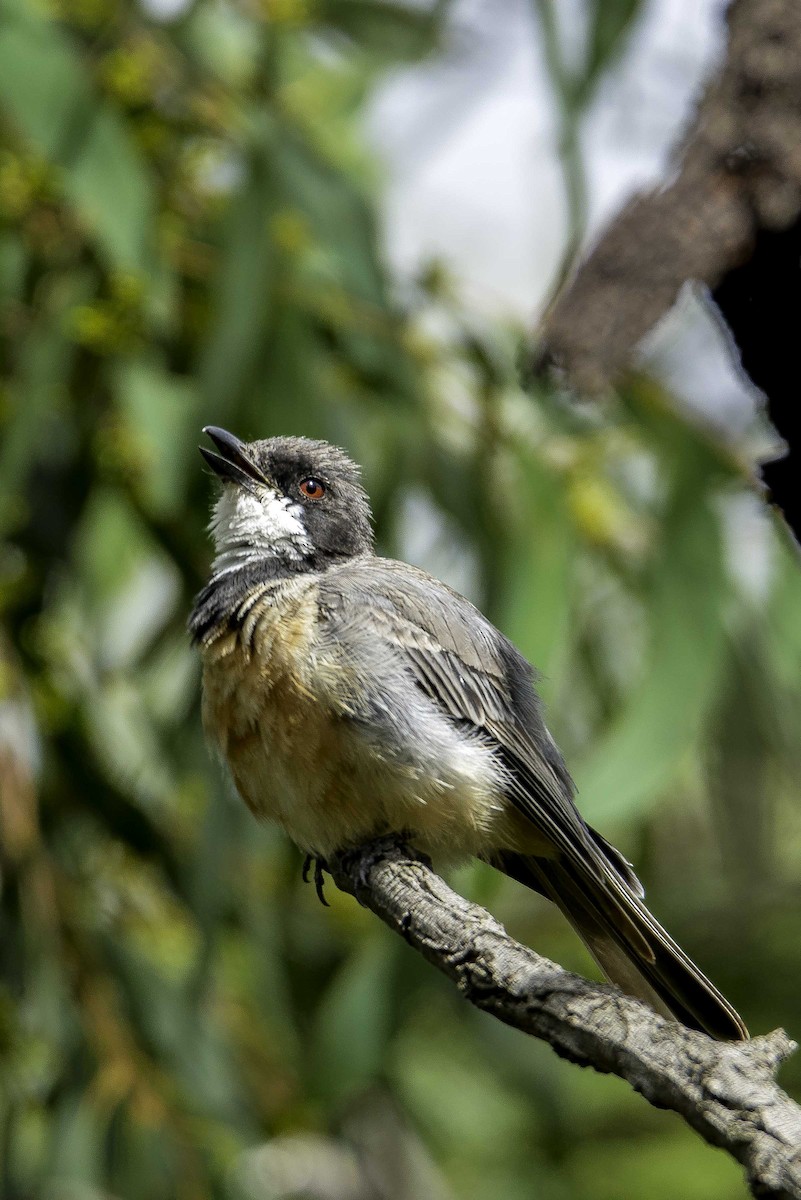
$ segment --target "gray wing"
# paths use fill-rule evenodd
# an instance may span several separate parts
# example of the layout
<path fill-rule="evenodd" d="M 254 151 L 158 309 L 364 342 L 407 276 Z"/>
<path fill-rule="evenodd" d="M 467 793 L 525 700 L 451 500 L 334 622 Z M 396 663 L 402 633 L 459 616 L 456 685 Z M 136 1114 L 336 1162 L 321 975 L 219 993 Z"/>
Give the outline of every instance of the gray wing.
<path fill-rule="evenodd" d="M 506 768 L 508 799 L 554 846 L 553 858 L 490 850 L 487 859 L 511 876 L 550 897 L 564 911 L 608 975 L 625 989 L 690 1025 L 727 1039 L 748 1037 L 744 1024 L 728 1003 L 669 936 L 641 902 L 642 889 L 630 865 L 607 841 L 585 824 L 573 803 L 573 784 L 542 719 L 531 668 L 512 645 L 468 601 L 435 580 L 407 565 L 381 559 L 364 559 L 327 572 L 320 586 L 321 614 L 335 626 L 346 621 L 356 633 L 355 645 L 362 639 L 373 642 L 373 657 L 395 670 L 399 660 L 405 676 L 454 721 L 481 731 Z"/>
<path fill-rule="evenodd" d="M 507 771 L 509 800 L 553 845 L 555 850 L 594 875 L 603 872 L 606 845 L 584 822 L 573 803 L 574 787 L 561 757 L 544 724 L 533 682 L 533 670 L 516 649 L 472 604 L 440 582 L 409 565 L 379 558 L 368 558 L 328 571 L 320 582 L 320 600 L 323 616 L 335 624 L 346 621 L 356 634 L 381 643 L 381 655 L 398 656 L 418 687 L 456 722 L 481 730 Z M 623 875 L 626 861 L 614 851 Z"/>

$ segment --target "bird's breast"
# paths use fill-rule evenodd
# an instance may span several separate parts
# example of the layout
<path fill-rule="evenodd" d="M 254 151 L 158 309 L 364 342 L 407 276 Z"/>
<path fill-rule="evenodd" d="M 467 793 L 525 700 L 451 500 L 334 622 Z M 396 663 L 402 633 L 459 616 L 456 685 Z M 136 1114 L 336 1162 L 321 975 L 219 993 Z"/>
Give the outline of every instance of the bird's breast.
<path fill-rule="evenodd" d="M 300 846 L 315 853 L 369 836 L 372 831 L 369 815 L 358 802 L 359 788 L 348 785 L 353 773 L 352 740 L 345 714 L 347 682 L 334 654 L 320 643 L 317 588 L 307 581 L 295 581 L 264 589 L 240 607 L 245 619 L 209 638 L 203 649 L 203 716 L 207 734 L 217 744 L 229 766 L 237 791 L 256 815 L 280 822 Z"/>
<path fill-rule="evenodd" d="M 211 632 L 202 645 L 205 728 L 226 759 L 238 791 L 253 813 L 280 823 L 303 850 L 324 855 L 387 831 L 411 831 L 425 850 L 445 849 L 451 854 L 476 853 L 503 814 L 497 768 L 490 752 L 451 723 L 407 681 L 384 674 L 370 683 L 355 671 L 346 645 L 321 633 L 317 584 L 308 577 L 259 587 L 238 608 L 236 621 Z M 370 706 L 375 714 L 383 711 L 386 722 L 368 726 L 356 710 L 364 707 L 365 688 L 380 691 L 383 703 Z M 394 687 L 406 718 L 394 725 L 387 715 L 387 702 Z M 379 658 L 385 672 L 401 669 Z"/>

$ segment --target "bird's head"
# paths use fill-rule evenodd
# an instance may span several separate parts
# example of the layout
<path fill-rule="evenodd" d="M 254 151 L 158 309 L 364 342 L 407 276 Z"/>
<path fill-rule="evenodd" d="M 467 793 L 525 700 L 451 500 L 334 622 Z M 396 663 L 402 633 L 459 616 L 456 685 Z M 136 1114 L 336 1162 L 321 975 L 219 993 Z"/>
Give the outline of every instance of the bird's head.
<path fill-rule="evenodd" d="M 369 502 L 359 480 L 359 468 L 342 450 L 327 443 L 299 437 L 277 437 L 245 443 L 221 428 L 207 425 L 204 429 L 217 450 L 200 447 L 201 453 L 221 481 L 222 489 L 214 508 L 210 526 L 216 549 L 214 573 L 268 557 L 317 570 L 342 560 L 372 552 L 373 540 Z"/>

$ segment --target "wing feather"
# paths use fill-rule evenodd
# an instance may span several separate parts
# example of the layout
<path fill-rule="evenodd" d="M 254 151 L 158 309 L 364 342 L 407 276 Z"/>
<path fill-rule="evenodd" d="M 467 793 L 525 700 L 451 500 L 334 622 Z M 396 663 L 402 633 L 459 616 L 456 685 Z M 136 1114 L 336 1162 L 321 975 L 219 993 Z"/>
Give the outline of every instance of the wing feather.
<path fill-rule="evenodd" d="M 745 1027 L 730 1005 L 678 947 L 642 903 L 643 889 L 628 861 L 584 821 L 573 803 L 574 786 L 542 717 L 532 669 L 513 646 L 469 602 L 438 581 L 404 564 L 374 558 L 348 564 L 339 580 L 337 569 L 327 573 L 321 589 L 335 619 L 356 622 L 374 648 L 377 637 L 383 653 L 400 662 L 418 687 L 457 723 L 480 732 L 505 769 L 508 801 L 553 845 L 553 857 L 527 856 L 501 846 L 488 851 L 487 858 L 506 873 L 549 896 L 563 909 L 604 969 L 627 990 L 646 999 L 660 1011 L 671 1011 L 688 1024 L 724 1038 L 747 1038 Z"/>
<path fill-rule="evenodd" d="M 543 720 L 533 684 L 533 671 L 519 653 L 471 603 L 443 584 L 415 568 L 386 559 L 370 558 L 328 572 L 321 585 L 322 608 L 338 619 L 358 623 L 400 658 L 420 689 L 459 723 L 481 730 L 495 750 L 508 775 L 508 799 L 553 844 L 554 850 L 596 879 L 611 877 L 628 892 L 628 886 L 603 854 L 574 805 L 572 781 Z"/>

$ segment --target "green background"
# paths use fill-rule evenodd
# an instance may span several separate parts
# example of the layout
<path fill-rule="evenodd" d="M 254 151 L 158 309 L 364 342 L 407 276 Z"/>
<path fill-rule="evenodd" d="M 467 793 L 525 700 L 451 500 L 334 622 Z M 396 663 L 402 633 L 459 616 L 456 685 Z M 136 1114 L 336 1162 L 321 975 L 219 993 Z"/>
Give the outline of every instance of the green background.
<path fill-rule="evenodd" d="M 745 1195 L 738 1167 L 617 1081 L 581 1070 L 468 1007 L 424 961 L 329 884 L 327 911 L 301 882 L 299 852 L 244 811 L 202 741 L 197 663 L 183 626 L 208 567 L 207 512 L 213 488 L 195 447 L 205 422 L 249 438 L 286 431 L 335 440 L 364 464 L 382 552 L 415 559 L 465 589 L 541 669 L 550 722 L 579 784 L 582 811 L 636 863 L 656 913 L 734 1002 L 755 1033 L 782 1024 L 798 1035 L 801 712 L 801 570 L 786 532 L 768 515 L 755 525 L 766 567 L 751 573 L 754 428 L 727 444 L 688 420 L 656 380 L 632 374 L 606 402 L 576 407 L 543 385 L 520 389 L 528 332 L 466 310 L 448 273 L 436 262 L 401 289 L 380 248 L 381 177 L 360 133 L 365 106 L 389 67 L 439 53 L 444 4 L 428 9 L 368 0 L 196 0 L 177 21 L 159 24 L 118 0 L 3 0 L 0 24 L 0 796 L 2 899 L 0 954 L 0 1192 L 6 1200 L 372 1198 L 721 1200 Z M 584 109 L 630 33 L 639 4 L 589 4 L 586 56 L 568 70 L 559 57 L 551 4 L 536 4 L 560 118 L 570 230 L 579 236 L 586 201 L 577 133 Z M 519 938 L 575 970 L 594 970 L 558 912 L 485 868 L 463 868 L 454 884 L 491 908 Z M 789 1089 L 801 1089 L 801 1059 L 782 1078 Z"/>

